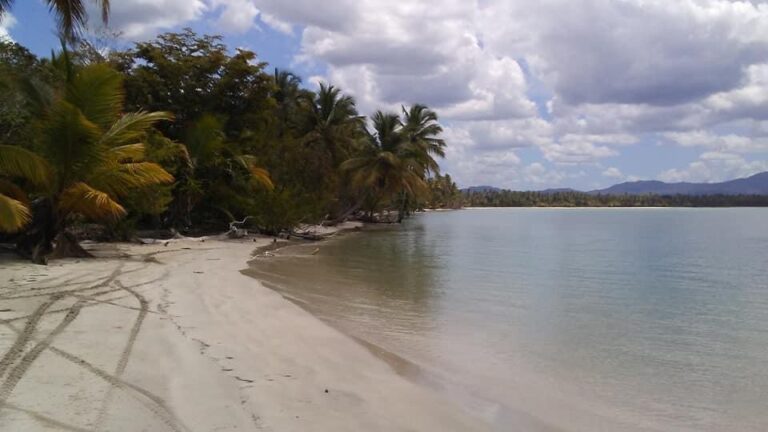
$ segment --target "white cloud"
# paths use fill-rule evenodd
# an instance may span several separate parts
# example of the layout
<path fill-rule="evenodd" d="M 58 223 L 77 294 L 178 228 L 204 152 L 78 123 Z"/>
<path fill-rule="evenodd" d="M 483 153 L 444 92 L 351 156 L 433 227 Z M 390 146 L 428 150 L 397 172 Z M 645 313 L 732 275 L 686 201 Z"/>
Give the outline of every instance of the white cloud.
<path fill-rule="evenodd" d="M 216 24 L 217 28 L 226 33 L 243 33 L 255 27 L 255 19 L 260 13 L 254 4 L 252 0 L 211 0 L 211 5 L 213 9 L 222 8 L 221 12 L 216 20 Z"/>
<path fill-rule="evenodd" d="M 664 134 L 667 139 L 683 147 L 698 147 L 716 150 L 720 152 L 741 153 L 757 153 L 768 152 L 768 137 L 750 137 L 733 134 L 727 134 L 719 135 L 710 131 L 700 130 L 685 132 L 672 132 Z"/>
<path fill-rule="evenodd" d="M 599 164 L 606 159 L 620 157 L 623 147 L 653 143 L 640 137 L 650 137 L 707 152 L 689 166 L 666 172 L 667 178 L 704 178 L 746 171 L 760 166 L 745 156 L 768 151 L 768 128 L 758 124 L 768 119 L 768 6 L 764 2 L 719 0 L 537 0 L 458 0 L 394 2 L 390 0 L 339 0 L 319 5 L 311 0 L 124 0 L 113 3 L 112 23 L 130 39 L 142 38 L 201 19 L 216 23 L 215 28 L 226 33 L 246 32 L 262 23 L 282 33 L 301 36 L 296 62 L 326 71 L 308 82 L 327 80 L 354 95 L 363 114 L 379 109 L 399 110 L 401 104 L 424 103 L 437 110 L 446 128 L 450 156 L 464 159 L 447 163 L 449 168 L 478 183 L 560 181 L 567 179 L 567 165 L 581 165 L 596 177 L 621 178 Z M 521 159 L 520 148 L 531 148 L 555 167 L 545 174 L 528 177 L 521 167 L 540 168 Z M 736 155 L 740 157 L 717 159 L 716 155 Z"/>
<path fill-rule="evenodd" d="M 614 167 L 610 167 L 608 168 L 602 172 L 602 176 L 610 178 L 619 179 L 626 177 L 624 175 L 618 168 Z"/>
<path fill-rule="evenodd" d="M 13 41 L 13 40 L 10 34 L 10 29 L 14 27 L 17 22 L 14 16 L 8 12 L 4 14 L 0 15 L 0 41 Z"/>
<path fill-rule="evenodd" d="M 691 163 L 686 168 L 666 170 L 659 175 L 659 180 L 670 182 L 718 182 L 732 179 L 745 177 L 768 170 L 768 161 L 757 160 L 755 161 L 748 161 L 739 155 L 733 154 L 708 152 L 701 155 L 699 159 Z"/>
<path fill-rule="evenodd" d="M 209 8 L 203 0 L 122 0 L 110 2 L 110 28 L 120 32 L 125 39 L 133 40 L 151 38 L 161 31 L 171 30 L 202 18 L 203 14 Z M 95 17 L 99 16 L 99 12 L 93 2 L 87 2 L 90 16 Z"/>

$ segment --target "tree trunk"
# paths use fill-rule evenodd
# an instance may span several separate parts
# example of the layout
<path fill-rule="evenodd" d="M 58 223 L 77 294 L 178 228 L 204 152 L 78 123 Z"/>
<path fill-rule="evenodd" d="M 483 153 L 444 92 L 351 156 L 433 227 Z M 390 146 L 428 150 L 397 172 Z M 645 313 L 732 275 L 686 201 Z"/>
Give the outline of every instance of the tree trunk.
<path fill-rule="evenodd" d="M 60 231 L 55 239 L 54 247 L 52 252 L 49 256 L 49 258 L 63 258 L 70 257 L 81 258 L 94 257 L 80 245 L 76 238 L 72 233 L 65 231 Z"/>
<path fill-rule="evenodd" d="M 405 192 L 401 192 L 401 202 L 400 207 L 398 211 L 398 215 L 397 224 L 402 223 L 402 222 L 406 215 L 407 199 L 407 195 Z"/>
<path fill-rule="evenodd" d="M 32 202 L 32 219 L 28 229 L 17 238 L 16 249 L 19 254 L 37 264 L 47 265 L 49 258 L 80 257 L 91 257 L 92 255 L 80 246 L 74 234 L 67 232 L 55 213 L 53 201 L 41 198 Z"/>
<path fill-rule="evenodd" d="M 23 232 L 18 238 L 16 244 L 16 249 L 19 254 L 37 264 L 47 264 L 47 257 L 53 250 L 53 242 L 57 235 L 57 225 L 52 202 L 48 199 L 41 198 L 32 203 L 31 208 L 33 216 L 28 229 Z"/>

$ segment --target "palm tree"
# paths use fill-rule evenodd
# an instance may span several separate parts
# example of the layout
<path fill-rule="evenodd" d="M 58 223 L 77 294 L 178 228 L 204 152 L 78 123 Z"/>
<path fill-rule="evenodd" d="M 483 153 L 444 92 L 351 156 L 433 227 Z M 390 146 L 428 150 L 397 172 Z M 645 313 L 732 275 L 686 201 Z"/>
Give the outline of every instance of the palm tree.
<path fill-rule="evenodd" d="M 228 207 L 227 202 L 232 193 L 241 193 L 248 196 L 254 188 L 264 188 L 270 190 L 274 188 L 269 173 L 257 163 L 257 158 L 253 155 L 240 152 L 236 146 L 231 146 L 226 142 L 221 120 L 207 113 L 186 129 L 180 157 L 185 160 L 187 169 L 181 176 L 177 187 L 172 219 L 187 226 L 192 225 L 191 214 L 195 206 L 203 201 L 232 217 L 232 212 Z"/>
<path fill-rule="evenodd" d="M 322 82 L 313 102 L 309 104 L 309 116 L 307 128 L 307 132 L 304 137 L 304 142 L 311 145 L 318 145 L 326 154 L 332 169 L 337 169 L 343 160 L 345 160 L 355 145 L 363 128 L 363 117 L 358 114 L 354 99 L 350 96 L 342 95 L 340 89 Z"/>
<path fill-rule="evenodd" d="M 348 160 L 342 164 L 342 169 L 350 174 L 353 187 L 362 193 L 367 203 L 370 217 L 384 199 L 390 199 L 399 195 L 418 196 L 424 193 L 428 187 L 423 175 L 427 168 L 419 158 L 412 157 L 415 153 L 409 141 L 403 124 L 397 114 L 377 111 L 372 118 L 374 132 L 370 134 L 365 148 L 359 156 Z"/>
<path fill-rule="evenodd" d="M 70 40 L 75 39 L 79 32 L 87 24 L 87 15 L 85 3 L 81 0 L 45 0 L 50 10 L 54 13 L 60 30 L 65 39 Z M 92 0 L 101 8 L 101 19 L 106 24 L 109 18 L 110 4 L 110 0 Z M 0 16 L 10 10 L 15 0 L 0 0 Z"/>
<path fill-rule="evenodd" d="M 342 211 L 348 200 L 346 189 L 339 179 L 339 170 L 341 163 L 350 157 L 358 148 L 365 135 L 365 124 L 364 117 L 359 115 L 356 108 L 354 99 L 350 96 L 342 95 L 340 90 L 334 86 L 321 83 L 319 91 L 312 99 L 304 101 L 307 113 L 301 140 L 304 144 L 317 152 L 317 180 L 322 190 L 340 199 L 333 200 L 327 211 L 334 218 L 346 212 Z"/>
<path fill-rule="evenodd" d="M 65 88 L 55 90 L 52 99 L 43 102 L 39 125 L 40 137 L 34 152 L 11 146 L 0 146 L 0 173 L 7 178 L 27 179 L 29 194 L 20 195 L 21 188 L 14 191 L 16 196 L 4 194 L 17 202 L 6 200 L 6 208 L 13 208 L 17 217 L 2 228 L 8 231 L 17 230 L 32 218 L 30 226 L 21 236 L 18 243 L 19 251 L 40 262 L 52 251 L 54 256 L 72 255 L 87 256 L 66 227 L 77 218 L 99 221 L 111 221 L 124 216 L 127 212 L 118 200 L 134 189 L 173 181 L 173 177 L 157 164 L 145 161 L 143 139 L 146 131 L 159 121 L 172 119 L 172 114 L 161 112 L 121 113 L 124 98 L 121 75 L 104 64 L 95 64 L 76 70 L 70 66 Z M 37 197 L 31 201 L 28 196 Z"/>
<path fill-rule="evenodd" d="M 413 153 L 412 156 L 420 160 L 427 170 L 426 174 L 439 174 L 439 166 L 434 157 L 444 158 L 446 145 L 444 140 L 437 137 L 444 131 L 439 124 L 437 114 L 424 105 L 416 104 L 408 109 L 402 107 L 404 120 L 403 133 L 410 144 L 410 149 Z"/>

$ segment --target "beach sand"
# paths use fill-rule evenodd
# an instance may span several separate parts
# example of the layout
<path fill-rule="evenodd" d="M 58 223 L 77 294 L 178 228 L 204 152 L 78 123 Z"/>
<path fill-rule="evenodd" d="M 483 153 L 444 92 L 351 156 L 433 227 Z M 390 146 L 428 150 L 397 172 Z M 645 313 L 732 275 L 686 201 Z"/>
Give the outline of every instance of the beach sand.
<path fill-rule="evenodd" d="M 35 266 L 6 255 L 0 261 L 0 430 L 135 431 L 463 431 L 486 430 L 484 424 L 433 392 L 405 379 L 364 347 L 325 324 L 254 279 L 240 273 L 256 247 L 268 245 L 272 239 L 260 238 L 235 241 L 186 239 L 148 245 L 120 244 L 88 245 L 98 258 L 54 261 L 48 266 Z"/>

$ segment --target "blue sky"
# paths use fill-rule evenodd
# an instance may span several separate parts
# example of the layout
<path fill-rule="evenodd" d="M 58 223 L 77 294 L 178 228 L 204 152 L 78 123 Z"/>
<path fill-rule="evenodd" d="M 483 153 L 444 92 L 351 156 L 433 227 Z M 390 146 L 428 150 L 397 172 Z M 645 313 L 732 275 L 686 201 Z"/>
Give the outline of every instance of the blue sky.
<path fill-rule="evenodd" d="M 354 95 L 363 114 L 417 102 L 428 104 L 439 113 L 449 147 L 448 158 L 441 164 L 462 186 L 488 184 L 519 189 L 562 187 L 592 189 L 627 180 L 658 179 L 669 181 L 718 181 L 768 170 L 768 5 L 762 1 L 704 0 L 581 0 L 540 0 L 535 3 L 518 0 L 458 0 L 395 2 L 388 0 L 339 0 L 321 5 L 309 0 L 114 0 L 110 28 L 122 32 L 121 45 L 147 39 L 161 32 L 190 27 L 199 32 L 223 34 L 228 46 L 250 48 L 272 66 L 294 70 L 310 88 L 323 79 Z M 5 34 L 43 56 L 58 45 L 49 11 L 40 0 L 18 0 L 0 26 L 0 35 Z"/>

